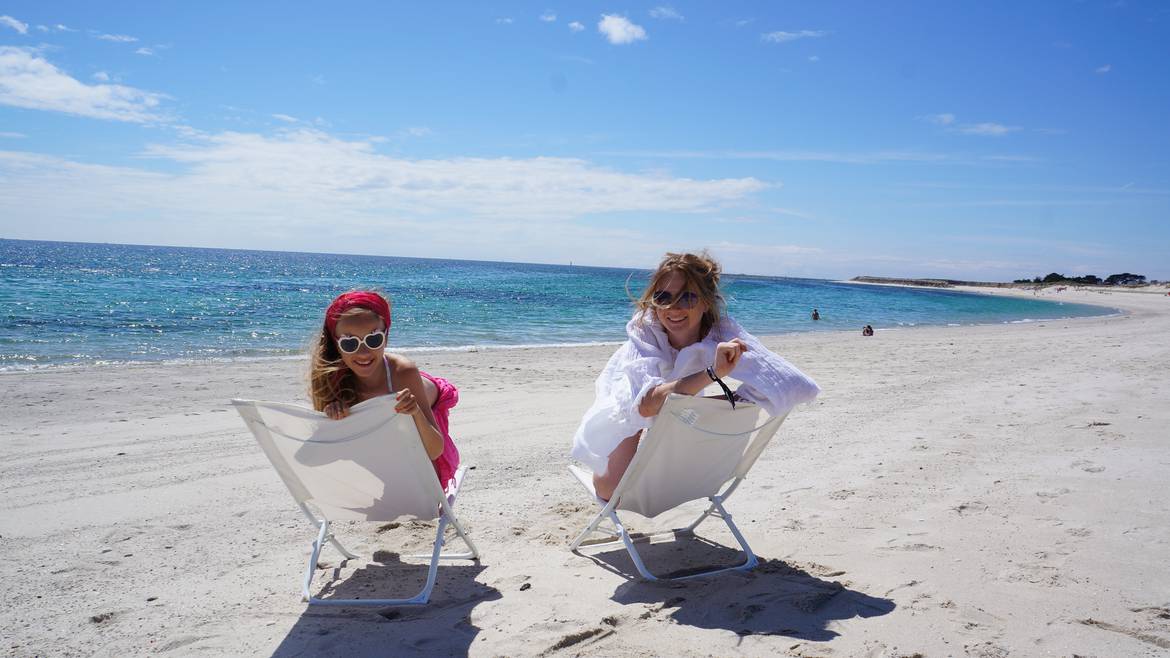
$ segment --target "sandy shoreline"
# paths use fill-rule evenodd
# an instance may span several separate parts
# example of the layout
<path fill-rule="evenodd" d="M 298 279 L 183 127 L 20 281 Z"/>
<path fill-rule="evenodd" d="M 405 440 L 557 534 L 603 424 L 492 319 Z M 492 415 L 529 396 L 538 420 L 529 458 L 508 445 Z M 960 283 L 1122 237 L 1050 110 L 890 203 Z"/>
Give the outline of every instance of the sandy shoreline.
<path fill-rule="evenodd" d="M 1 647 L 7 655 L 127 655 L 162 652 L 215 655 L 378 655 L 409 650 L 442 655 L 888 655 L 1163 655 L 1170 651 L 1170 484 L 1167 448 L 1170 296 L 1069 290 L 1041 296 L 1123 308 L 1123 316 L 953 328 L 930 327 L 881 332 L 872 339 L 844 331 L 787 335 L 764 341 L 818 380 L 826 392 L 815 404 L 796 410 L 729 506 L 764 565 L 756 571 L 670 587 L 630 582 L 624 553 L 602 554 L 600 563 L 568 553 L 566 543 L 593 511 L 565 468 L 570 437 L 612 346 L 414 353 L 424 368 L 457 382 L 463 395 L 451 428 L 471 472 L 457 510 L 485 556 L 479 565 L 444 566 L 430 606 L 383 616 L 363 610 L 306 610 L 297 593 L 312 531 L 226 401 L 232 397 L 303 401 L 302 363 L 295 361 L 150 365 L 6 373 L 0 377 L 0 400 L 6 411 L 0 434 L 0 562 L 9 600 L 0 616 Z M 379 593 L 417 583 L 423 571 L 388 559 L 347 565 L 339 595 L 373 584 Z M 362 551 L 410 552 L 426 542 L 427 529 L 408 524 L 380 534 L 373 525 L 339 528 Z M 727 549 L 665 543 L 648 553 L 665 571 L 726 557 Z M 648 521 L 631 515 L 634 530 L 666 528 L 685 519 L 690 509 Z M 732 539 L 711 525 L 709 539 L 728 547 Z"/>

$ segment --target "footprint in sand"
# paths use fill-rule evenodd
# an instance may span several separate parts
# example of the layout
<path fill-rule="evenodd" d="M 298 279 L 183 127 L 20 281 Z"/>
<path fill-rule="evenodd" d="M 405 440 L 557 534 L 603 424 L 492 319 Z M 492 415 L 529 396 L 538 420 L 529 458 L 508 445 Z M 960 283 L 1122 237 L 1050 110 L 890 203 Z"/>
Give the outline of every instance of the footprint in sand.
<path fill-rule="evenodd" d="M 1106 467 L 1098 465 L 1090 461 L 1081 459 L 1076 461 L 1071 464 L 1071 468 L 1078 468 L 1085 472 L 1092 473 L 1096 473 L 1103 472 Z"/>
<path fill-rule="evenodd" d="M 1139 615 L 1136 619 L 1131 615 L 1125 615 L 1137 628 L 1129 627 L 1107 621 L 1090 618 L 1078 620 L 1082 624 L 1103 630 L 1121 634 L 1163 649 L 1170 649 L 1170 611 L 1165 608 L 1155 606 L 1142 608 L 1133 608 L 1128 611 Z"/>
<path fill-rule="evenodd" d="M 564 517 L 569 517 L 578 514 L 584 510 L 588 509 L 584 504 L 562 501 L 552 505 L 549 510 L 557 515 Z"/>
<path fill-rule="evenodd" d="M 963 648 L 969 656 L 976 658 L 1007 658 L 1010 654 L 1009 650 L 992 642 L 989 641 L 973 645 L 964 645 Z"/>
<path fill-rule="evenodd" d="M 160 646 L 157 650 L 159 652 L 167 652 L 183 648 L 214 636 L 181 635 Z"/>
<path fill-rule="evenodd" d="M 988 507 L 986 504 L 980 501 L 969 501 L 961 504 L 953 508 L 959 515 L 970 514 L 987 511 Z"/>
<path fill-rule="evenodd" d="M 1016 583 L 1023 582 L 1050 587 L 1063 587 L 1072 582 L 1079 582 L 1067 576 L 1056 567 L 1033 563 L 1021 563 L 1001 573 L 999 579 L 1008 582 Z"/>
<path fill-rule="evenodd" d="M 921 543 L 913 543 L 896 546 L 881 547 L 884 550 L 910 551 L 914 552 L 943 551 L 942 547 Z"/>
<path fill-rule="evenodd" d="M 611 625 L 605 624 L 604 621 L 602 626 L 592 628 L 565 635 L 556 643 L 544 651 L 540 655 L 548 655 L 570 647 L 579 647 L 584 643 L 593 644 L 602 640 L 612 635 L 616 632 Z"/>
<path fill-rule="evenodd" d="M 1052 499 L 1072 492 L 1070 489 L 1063 487 L 1055 490 L 1042 491 L 1035 492 L 1037 496 L 1043 499 Z"/>

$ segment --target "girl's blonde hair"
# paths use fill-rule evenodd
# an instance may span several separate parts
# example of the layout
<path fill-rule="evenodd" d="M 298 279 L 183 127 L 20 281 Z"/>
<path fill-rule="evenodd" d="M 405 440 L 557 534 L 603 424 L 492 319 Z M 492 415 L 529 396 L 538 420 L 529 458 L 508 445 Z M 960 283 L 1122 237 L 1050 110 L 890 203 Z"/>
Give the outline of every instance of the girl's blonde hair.
<path fill-rule="evenodd" d="M 682 275 L 686 283 L 685 289 L 696 293 L 701 301 L 708 306 L 701 319 L 699 339 L 702 340 L 725 314 L 725 301 L 719 289 L 721 266 L 704 250 L 697 254 L 689 253 L 667 253 L 651 276 L 649 283 L 640 297 L 634 301 L 637 308 L 642 313 L 654 310 L 653 295 L 659 290 L 670 273 L 677 272 Z"/>
<path fill-rule="evenodd" d="M 334 336 L 324 323 L 310 346 L 309 392 L 313 408 L 318 411 L 322 411 L 332 402 L 339 401 L 349 407 L 357 402 L 356 378 L 343 361 Z M 367 314 L 376 318 L 382 319 L 376 312 L 368 308 L 355 306 L 344 311 L 338 316 L 337 320 Z M 389 300 L 383 295 L 379 294 L 389 304 Z M 384 330 L 388 331 L 389 327 L 383 326 Z"/>

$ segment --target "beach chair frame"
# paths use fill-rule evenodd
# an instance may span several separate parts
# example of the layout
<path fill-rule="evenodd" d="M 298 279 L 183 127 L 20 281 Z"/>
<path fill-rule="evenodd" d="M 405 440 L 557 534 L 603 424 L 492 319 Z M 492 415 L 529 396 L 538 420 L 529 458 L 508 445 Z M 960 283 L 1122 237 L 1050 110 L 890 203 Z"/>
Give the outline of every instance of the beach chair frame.
<path fill-rule="evenodd" d="M 569 546 L 572 552 L 582 555 L 581 548 L 597 549 L 621 545 L 626 549 L 639 575 L 647 581 L 681 580 L 708 576 L 729 571 L 747 571 L 758 565 L 758 559 L 724 505 L 746 477 L 747 473 L 785 420 L 786 415 L 773 417 L 744 431 L 725 434 L 708 430 L 698 425 L 696 407 L 703 408 L 705 418 L 711 418 L 710 414 L 759 414 L 754 405 L 740 403 L 740 409 L 728 408 L 723 401 L 671 394 L 657 418 L 678 419 L 690 431 L 727 438 L 747 437 L 740 458 L 728 472 L 717 487 L 708 491 L 695 491 L 688 500 L 707 499 L 710 505 L 688 526 L 632 538 L 616 512 L 623 507 L 627 492 L 642 475 L 646 462 L 652 459 L 658 443 L 672 439 L 668 433 L 681 430 L 677 423 L 662 423 L 658 420 L 644 432 L 635 455 L 610 499 L 606 501 L 597 496 L 592 480 L 592 471 L 570 464 L 569 470 L 601 509 L 594 518 Z M 697 527 L 711 517 L 722 519 L 740 547 L 744 560 L 739 564 L 672 577 L 655 575 L 646 566 L 635 546 L 639 542 L 649 542 L 668 535 L 693 535 Z M 586 542 L 594 533 L 603 533 L 614 539 Z M 651 509 L 649 517 L 657 515 L 658 511 Z"/>
<path fill-rule="evenodd" d="M 454 513 L 455 501 L 466 474 L 466 466 L 459 467 L 446 492 L 440 487 L 437 479 L 430 478 L 431 486 L 423 484 L 423 496 L 433 499 L 434 514 L 418 514 L 415 518 L 438 519 L 437 530 L 431 554 L 404 555 L 408 558 L 429 559 L 427 580 L 417 595 L 405 598 L 361 599 L 318 598 L 312 595 L 311 586 L 322 550 L 327 542 L 348 560 L 360 557 L 345 548 L 331 531 L 332 522 L 322 510 L 311 504 L 313 486 L 288 468 L 287 461 L 274 445 L 275 440 L 302 443 L 314 443 L 313 438 L 292 436 L 265 423 L 258 410 L 266 408 L 299 417 L 318 416 L 317 412 L 294 405 L 248 400 L 231 400 L 293 496 L 302 512 L 317 531 L 312 544 L 307 568 L 302 581 L 302 600 L 311 605 L 332 606 L 370 606 L 381 607 L 423 605 L 427 603 L 436 582 L 439 563 L 444 560 L 479 560 L 479 551 Z M 399 458 L 426 473 L 434 473 L 412 422 L 400 422 L 385 431 L 398 433 L 403 450 Z M 449 524 L 468 549 L 461 552 L 443 552 L 447 541 L 444 535 Z M 377 398 L 352 408 L 354 413 L 362 410 L 358 408 L 366 405 L 365 413 L 377 412 L 378 405 L 394 407 L 387 399 Z M 365 518 L 360 520 L 375 522 L 392 521 L 396 518 Z M 356 435 L 345 440 L 366 438 Z"/>

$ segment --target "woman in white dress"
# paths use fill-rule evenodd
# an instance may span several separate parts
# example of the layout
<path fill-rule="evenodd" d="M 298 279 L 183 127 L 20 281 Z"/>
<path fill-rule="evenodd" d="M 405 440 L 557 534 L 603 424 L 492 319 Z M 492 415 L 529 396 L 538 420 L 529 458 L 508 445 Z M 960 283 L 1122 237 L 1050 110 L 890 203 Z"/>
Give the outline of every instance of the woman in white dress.
<path fill-rule="evenodd" d="M 761 405 L 772 415 L 786 413 L 797 404 L 812 401 L 820 391 L 815 382 L 779 356 L 771 352 L 727 315 L 719 288 L 720 266 L 706 253 L 667 253 L 650 279 L 627 326 L 628 339 L 614 354 L 595 383 L 596 398 L 574 435 L 572 457 L 592 468 L 596 493 L 605 500 L 610 497 L 635 454 L 642 431 L 650 426 L 670 394 L 697 395 L 713 382 L 730 375 L 743 384 L 734 395 Z"/>

